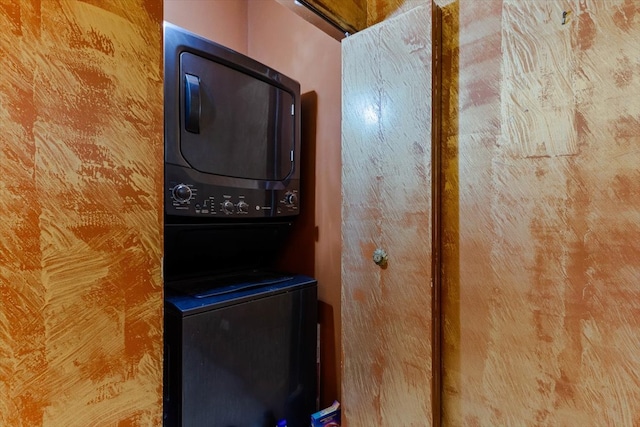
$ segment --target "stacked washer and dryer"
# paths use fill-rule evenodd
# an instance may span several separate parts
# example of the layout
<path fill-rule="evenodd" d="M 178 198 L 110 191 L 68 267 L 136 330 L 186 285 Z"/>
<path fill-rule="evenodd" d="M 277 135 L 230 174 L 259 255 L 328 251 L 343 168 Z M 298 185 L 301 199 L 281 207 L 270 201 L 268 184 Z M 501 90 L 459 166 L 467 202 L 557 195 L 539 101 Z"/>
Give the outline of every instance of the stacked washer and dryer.
<path fill-rule="evenodd" d="M 317 282 L 312 278 L 295 273 L 295 265 L 286 273 L 274 269 L 300 208 L 300 86 L 296 81 L 245 56 L 165 22 L 165 237 L 164 275 L 165 287 L 164 426 L 272 427 L 285 422 L 288 427 L 308 426 L 310 414 L 316 410 Z"/>

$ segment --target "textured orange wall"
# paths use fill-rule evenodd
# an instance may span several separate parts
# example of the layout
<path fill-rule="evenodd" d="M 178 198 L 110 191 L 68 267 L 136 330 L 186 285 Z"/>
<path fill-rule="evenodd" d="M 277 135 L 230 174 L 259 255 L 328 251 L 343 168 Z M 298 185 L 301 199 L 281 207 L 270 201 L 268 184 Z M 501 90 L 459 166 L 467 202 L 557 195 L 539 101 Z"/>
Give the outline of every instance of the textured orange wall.
<path fill-rule="evenodd" d="M 0 122 L 3 130 L 0 134 L 0 211 L 3 217 L 0 226 L 0 426 L 77 426 L 100 425 L 141 426 L 161 425 L 162 343 L 161 221 L 162 149 L 161 1 L 33 1 L 4 2 L 0 9 Z"/>
<path fill-rule="evenodd" d="M 164 0 L 164 19 L 201 36 L 247 55 L 248 45 L 248 30 L 247 26 L 248 12 L 248 0 Z"/>
<path fill-rule="evenodd" d="M 317 97 L 317 115 L 315 141 L 315 177 L 309 177 L 315 179 L 315 207 L 316 241 L 306 242 L 315 246 L 315 275 L 319 284 L 319 298 L 333 308 L 335 359 L 339 368 L 341 359 L 340 338 L 340 295 L 341 213 L 340 194 L 341 162 L 340 106 L 341 100 L 341 48 L 340 43 L 273 0 L 251 0 L 249 4 L 249 55 L 257 60 L 270 66 L 299 81 L 302 93 L 314 91 Z M 298 265 L 288 265 L 289 270 L 296 271 Z M 340 384 L 339 370 L 335 381 Z M 335 390 L 334 397 L 339 397 L 339 390 Z M 308 141 L 303 141 L 303 152 Z"/>
<path fill-rule="evenodd" d="M 640 425 L 640 286 L 640 194 L 638 165 L 640 161 L 640 5 L 634 0 L 586 1 L 582 0 L 488 1 L 461 0 L 445 9 L 444 57 L 445 121 L 445 288 L 444 409 L 446 425 L 485 426 L 507 425 L 626 426 Z M 563 25 L 562 12 L 569 12 Z"/>

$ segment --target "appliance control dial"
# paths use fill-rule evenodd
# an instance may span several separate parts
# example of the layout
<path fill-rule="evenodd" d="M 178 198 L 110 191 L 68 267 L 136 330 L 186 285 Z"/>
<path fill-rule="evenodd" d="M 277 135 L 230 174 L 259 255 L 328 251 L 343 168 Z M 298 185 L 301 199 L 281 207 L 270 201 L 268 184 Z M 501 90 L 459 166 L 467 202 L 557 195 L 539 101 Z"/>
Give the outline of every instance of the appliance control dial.
<path fill-rule="evenodd" d="M 297 194 L 292 192 L 289 192 L 285 194 L 285 204 L 291 206 L 296 205 L 298 200 Z"/>
<path fill-rule="evenodd" d="M 246 202 L 242 201 L 239 201 L 236 207 L 238 212 L 241 213 L 247 213 L 249 208 L 249 206 Z"/>
<path fill-rule="evenodd" d="M 174 199 L 180 202 L 185 202 L 191 199 L 192 195 L 192 191 L 190 187 L 184 184 L 179 184 L 174 186 L 172 190 L 172 195 Z"/>
<path fill-rule="evenodd" d="M 229 214 L 233 213 L 234 209 L 234 206 L 232 202 L 228 200 L 227 200 L 222 203 L 222 210 L 225 214 Z"/>

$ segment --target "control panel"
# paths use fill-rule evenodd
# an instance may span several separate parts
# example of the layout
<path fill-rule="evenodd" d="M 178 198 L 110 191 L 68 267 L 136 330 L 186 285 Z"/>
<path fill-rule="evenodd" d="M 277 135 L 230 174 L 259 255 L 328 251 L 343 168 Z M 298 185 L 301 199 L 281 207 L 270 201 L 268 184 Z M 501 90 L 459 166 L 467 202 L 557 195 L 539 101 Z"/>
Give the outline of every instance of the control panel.
<path fill-rule="evenodd" d="M 260 217 L 291 216 L 298 214 L 299 191 L 295 189 L 278 190 L 240 189 L 224 187 L 197 185 L 191 183 L 174 181 L 167 183 L 165 205 L 167 214 L 172 215 L 225 218 Z"/>

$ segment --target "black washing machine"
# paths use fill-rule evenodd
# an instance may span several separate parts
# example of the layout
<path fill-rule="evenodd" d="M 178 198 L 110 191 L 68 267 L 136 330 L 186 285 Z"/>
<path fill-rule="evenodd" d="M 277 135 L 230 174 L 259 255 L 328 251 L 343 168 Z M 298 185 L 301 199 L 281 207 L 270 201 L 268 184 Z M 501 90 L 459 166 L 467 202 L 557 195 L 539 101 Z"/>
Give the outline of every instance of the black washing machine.
<path fill-rule="evenodd" d="M 279 251 L 286 243 L 293 221 L 302 212 L 301 169 L 301 107 L 300 84 L 291 78 L 254 60 L 166 22 L 164 28 L 165 167 L 164 172 L 164 254 L 163 273 L 165 284 L 165 426 L 204 427 L 273 427 L 285 420 L 288 427 L 307 427 L 316 404 L 317 286 L 313 278 L 268 272 L 269 268 L 280 265 Z"/>
<path fill-rule="evenodd" d="M 288 427 L 308 427 L 311 415 L 316 409 L 317 383 L 316 369 L 317 303 L 317 282 L 310 277 L 253 270 L 169 281 L 165 287 L 165 388 L 164 425 L 191 427 L 273 427 L 284 419 Z"/>

